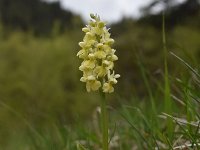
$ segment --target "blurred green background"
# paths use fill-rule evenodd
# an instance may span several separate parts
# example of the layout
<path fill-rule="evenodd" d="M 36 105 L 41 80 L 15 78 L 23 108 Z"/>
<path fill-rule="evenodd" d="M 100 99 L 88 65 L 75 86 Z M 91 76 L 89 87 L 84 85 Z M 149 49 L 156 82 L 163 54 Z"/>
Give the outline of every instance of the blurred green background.
<path fill-rule="evenodd" d="M 20 133 L 23 134 L 29 125 L 39 130 L 43 127 L 47 128 L 55 123 L 59 126 L 68 125 L 72 126 L 78 122 L 84 122 L 91 119 L 91 114 L 99 104 L 99 98 L 98 93 L 87 93 L 85 89 L 85 85 L 79 81 L 81 73 L 78 69 L 81 62 L 76 56 L 79 49 L 78 42 L 81 41 L 84 35 L 80 29 L 86 25 L 80 16 L 61 8 L 59 2 L 49 3 L 37 0 L 0 0 L 0 145 L 6 145 L 6 143 L 12 141 L 12 137 L 16 136 Z M 162 85 L 164 65 L 162 39 L 162 12 L 154 14 L 150 12 L 151 8 L 159 3 L 159 1 L 154 1 L 142 9 L 142 15 L 139 19 L 124 18 L 120 21 L 109 25 L 112 37 L 116 40 L 114 46 L 117 50 L 116 54 L 119 58 L 115 65 L 115 71 L 121 75 L 119 82 L 115 87 L 115 93 L 109 96 L 109 104 L 116 108 L 121 103 L 129 101 L 131 97 L 137 95 L 141 101 L 144 100 L 147 93 L 141 74 L 138 62 L 142 63 L 148 71 L 147 73 L 150 82 L 155 91 L 159 90 L 158 83 Z M 167 43 L 168 50 L 173 52 L 189 61 L 191 65 L 199 67 L 200 61 L 200 6 L 198 0 L 188 0 L 178 5 L 172 7 L 168 6 L 169 0 L 163 1 L 165 8 Z M 185 68 L 180 64 L 169 54 L 168 56 L 170 76 L 178 76 L 187 75 Z"/>

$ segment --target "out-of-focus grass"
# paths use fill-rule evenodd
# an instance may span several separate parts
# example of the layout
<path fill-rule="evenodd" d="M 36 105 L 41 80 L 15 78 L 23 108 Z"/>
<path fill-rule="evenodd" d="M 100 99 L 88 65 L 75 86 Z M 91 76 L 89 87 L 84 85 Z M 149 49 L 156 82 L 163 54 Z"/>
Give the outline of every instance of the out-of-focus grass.
<path fill-rule="evenodd" d="M 2 105 L 0 105 L 0 121 L 1 126 L 0 133 L 1 145 L 8 144 L 6 141 L 10 141 L 16 135 L 20 134 L 18 141 L 26 132 L 27 126 L 24 120 L 30 123 L 35 130 L 42 128 L 48 127 L 51 122 L 55 122 L 58 124 L 70 124 L 80 118 L 86 118 L 93 110 L 99 97 L 94 94 L 89 94 L 84 91 L 84 87 L 79 81 L 80 74 L 78 70 L 78 59 L 75 57 L 78 50 L 79 33 L 73 32 L 68 32 L 59 36 L 53 36 L 50 38 L 37 38 L 29 34 L 19 32 L 15 32 L 8 36 L 1 34 L 0 45 L 0 101 L 11 108 L 10 110 Z M 17 112 L 22 117 L 20 118 L 13 112 Z"/>
<path fill-rule="evenodd" d="M 173 90 L 169 93 L 173 104 L 172 110 L 167 113 L 165 111 L 164 99 L 156 99 L 156 110 L 157 114 L 155 118 L 150 117 L 154 112 L 152 107 L 148 104 L 144 104 L 143 106 L 139 106 L 135 104 L 137 106 L 124 106 L 122 110 L 122 115 L 129 124 L 132 129 L 132 135 L 135 139 L 136 144 L 138 149 L 200 149 L 200 145 L 199 140 L 200 136 L 199 123 L 199 110 L 200 112 L 199 103 L 199 73 L 193 68 L 185 61 L 176 55 L 177 54 L 172 53 L 172 55 L 184 65 L 188 67 L 188 71 L 191 71 L 191 77 L 189 78 L 181 77 L 184 79 L 170 80 L 171 84 L 175 84 L 179 91 L 177 95 Z M 169 126 L 167 122 L 170 120 L 173 121 L 173 128 L 171 128 L 172 132 L 171 131 L 172 136 L 169 136 Z M 155 124 L 156 121 L 159 124 Z"/>
<path fill-rule="evenodd" d="M 33 36 L 17 32 L 8 37 L 0 40 L 0 71 L 1 69 L 0 78 L 1 83 L 0 86 L 0 99 L 7 104 L 11 105 L 13 108 L 22 113 L 26 112 L 24 115 L 29 118 L 34 114 L 35 118 L 31 118 L 35 121 L 42 121 L 41 118 L 55 117 L 68 118 L 73 120 L 74 117 L 72 113 L 73 110 L 77 110 L 80 115 L 85 110 L 91 109 L 90 108 L 89 104 L 87 108 L 81 106 L 83 101 L 86 105 L 91 102 L 92 106 L 95 102 L 95 98 L 91 96 L 87 96 L 87 93 L 83 91 L 83 85 L 79 83 L 78 59 L 75 58 L 78 47 L 77 43 L 78 41 L 77 36 L 73 35 L 77 33 L 67 33 L 55 38 L 54 37 L 46 39 L 44 38 L 34 38 Z M 4 115 L 3 111 L 0 115 Z M 79 101 L 80 97 L 82 101 Z"/>

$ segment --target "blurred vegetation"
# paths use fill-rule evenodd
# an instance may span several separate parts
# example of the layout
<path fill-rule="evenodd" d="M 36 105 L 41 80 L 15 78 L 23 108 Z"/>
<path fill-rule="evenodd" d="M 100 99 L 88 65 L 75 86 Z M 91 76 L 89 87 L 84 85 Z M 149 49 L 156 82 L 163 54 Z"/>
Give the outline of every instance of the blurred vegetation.
<path fill-rule="evenodd" d="M 65 10 L 62 9 L 60 5 L 59 1 L 57 1 L 50 3 L 45 2 L 47 1 L 35 0 L 0 0 L 0 19 L 3 25 L 6 29 L 7 30 L 16 30 L 16 29 L 24 31 L 31 31 L 37 35 L 48 35 L 52 32 L 52 28 L 56 25 L 59 32 L 61 33 L 65 31 L 65 29 L 71 29 L 78 26 L 79 27 L 83 25 L 80 16 L 72 14 L 72 12 Z"/>
<path fill-rule="evenodd" d="M 26 122 L 35 128 L 41 130 L 40 126 L 52 126 L 55 122 L 59 126 L 67 124 L 72 124 L 91 117 L 91 113 L 97 108 L 99 97 L 94 93 L 87 93 L 85 89 L 85 85 L 79 82 L 81 73 L 78 69 L 80 62 L 76 55 L 79 49 L 78 42 L 82 40 L 83 35 L 80 28 L 84 26 L 80 16 L 75 15 L 68 11 L 62 10 L 58 2 L 49 3 L 36 0 L 0 0 L 0 134 L 1 144 L 6 144 L 7 139 L 12 140 L 12 136 L 17 136 L 19 131 L 26 132 L 27 126 Z M 155 3 L 144 9 L 144 16 L 137 20 L 126 18 L 115 24 L 111 25 L 112 36 L 115 40 L 115 46 L 119 60 L 116 64 L 116 72 L 121 75 L 115 94 L 109 97 L 110 101 L 110 105 L 115 106 L 120 104 L 120 96 L 122 100 L 129 101 L 133 96 L 138 95 L 138 101 L 145 100 L 147 93 L 138 62 L 141 62 L 147 69 L 147 77 L 152 87 L 155 91 L 159 91 L 157 97 L 162 97 L 162 90 L 159 89 L 159 85 L 163 83 L 164 61 L 162 39 L 162 13 L 153 14 L 149 11 L 156 3 Z M 191 65 L 199 67 L 200 61 L 200 5 L 194 0 L 188 0 L 182 4 L 170 7 L 166 7 L 167 39 L 167 46 L 169 50 L 189 61 Z M 181 64 L 174 63 L 174 58 L 168 56 L 170 77 L 189 76 Z"/>
<path fill-rule="evenodd" d="M 123 85 L 117 86 L 119 87 L 128 90 L 129 95 L 132 92 L 139 94 L 144 95 L 144 88 L 142 79 L 140 78 L 140 74 L 138 64 L 138 59 L 144 63 L 146 67 L 149 71 L 149 77 L 152 82 L 151 84 L 154 85 L 155 83 L 155 78 L 158 81 L 162 81 L 163 77 L 164 66 L 162 36 L 162 12 L 157 14 L 152 14 L 149 9 L 154 7 L 150 5 L 144 9 L 144 16 L 138 20 L 134 20 L 130 18 L 125 18 L 120 22 L 112 25 L 111 30 L 112 34 L 116 40 L 116 47 L 120 60 L 117 65 L 117 68 L 119 68 L 121 75 L 127 77 L 121 79 Z M 169 7 L 168 2 L 169 4 L 170 0 L 164 0 L 165 12 L 167 37 L 167 46 L 169 51 L 172 51 L 184 58 L 189 60 L 192 64 L 197 66 L 200 62 L 198 58 L 200 57 L 200 45 L 199 41 L 200 37 L 200 4 L 195 0 L 189 0 L 181 4 Z M 174 62 L 172 58 L 168 57 L 169 61 L 168 63 L 171 76 L 175 76 L 179 75 L 185 71 L 182 70 L 182 66 L 174 66 Z M 154 5 L 158 4 L 163 1 L 154 1 Z"/>

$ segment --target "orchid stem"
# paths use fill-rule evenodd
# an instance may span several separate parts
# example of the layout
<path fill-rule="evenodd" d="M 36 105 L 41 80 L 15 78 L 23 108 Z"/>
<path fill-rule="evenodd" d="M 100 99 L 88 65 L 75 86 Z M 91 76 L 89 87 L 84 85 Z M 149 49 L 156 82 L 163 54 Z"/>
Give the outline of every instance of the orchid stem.
<path fill-rule="evenodd" d="M 108 118 L 106 104 L 106 98 L 105 93 L 101 92 L 100 91 L 101 99 L 101 118 L 102 134 L 102 144 L 103 150 L 108 150 Z"/>

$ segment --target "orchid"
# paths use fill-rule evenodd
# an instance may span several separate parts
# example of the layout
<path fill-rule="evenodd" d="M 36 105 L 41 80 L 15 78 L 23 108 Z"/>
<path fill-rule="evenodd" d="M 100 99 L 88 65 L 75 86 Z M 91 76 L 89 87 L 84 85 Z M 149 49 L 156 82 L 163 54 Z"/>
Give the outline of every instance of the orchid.
<path fill-rule="evenodd" d="M 86 88 L 88 92 L 92 91 L 96 91 L 100 89 L 102 86 L 102 91 L 105 93 L 110 93 L 114 92 L 114 90 L 113 85 L 117 83 L 117 78 L 121 77 L 120 76 L 119 74 L 114 74 L 113 67 L 114 69 L 114 61 L 118 60 L 118 58 L 115 54 L 116 50 L 111 48 L 112 44 L 113 46 L 114 41 L 110 36 L 110 34 L 106 26 L 106 23 L 101 21 L 99 16 L 91 14 L 91 19 L 89 23 L 90 24 L 83 28 L 82 27 L 82 31 L 86 34 L 85 35 L 82 42 L 79 42 L 79 47 L 80 45 L 81 49 L 77 54 L 78 57 L 83 60 L 80 67 L 79 66 L 79 70 L 83 72 L 83 77 L 81 77 L 80 81 L 86 83 Z M 112 75 L 110 72 L 113 71 Z"/>

